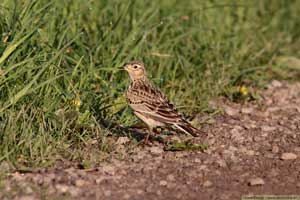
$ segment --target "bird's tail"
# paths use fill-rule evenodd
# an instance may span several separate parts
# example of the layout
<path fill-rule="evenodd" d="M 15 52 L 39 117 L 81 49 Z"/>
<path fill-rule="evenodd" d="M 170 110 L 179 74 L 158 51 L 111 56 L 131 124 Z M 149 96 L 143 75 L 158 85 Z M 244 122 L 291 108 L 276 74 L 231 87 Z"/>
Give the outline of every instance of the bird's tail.
<path fill-rule="evenodd" d="M 180 130 L 188 134 L 190 134 L 195 137 L 199 136 L 200 132 L 200 130 L 199 130 L 191 125 L 191 124 L 185 121 L 181 123 L 174 124 L 176 128 L 177 127 Z"/>

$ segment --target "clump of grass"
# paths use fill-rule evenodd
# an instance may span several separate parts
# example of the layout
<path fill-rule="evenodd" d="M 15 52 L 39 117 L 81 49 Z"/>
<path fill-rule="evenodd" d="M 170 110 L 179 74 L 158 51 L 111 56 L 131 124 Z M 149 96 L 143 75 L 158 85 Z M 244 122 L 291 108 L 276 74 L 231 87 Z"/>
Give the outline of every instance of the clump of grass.
<path fill-rule="evenodd" d="M 186 141 L 184 142 L 178 142 L 170 144 L 169 144 L 163 149 L 166 151 L 203 151 L 207 149 L 208 147 L 208 145 L 204 144 L 195 144 L 190 141 Z"/>
<path fill-rule="evenodd" d="M 118 72 L 117 68 L 125 62 L 132 59 L 140 59 L 144 61 L 155 83 L 161 87 L 182 111 L 189 113 L 198 112 L 206 109 L 208 100 L 233 88 L 245 85 L 258 85 L 271 78 L 269 71 L 277 72 L 285 68 L 281 65 L 277 65 L 276 58 L 280 56 L 299 57 L 299 36 L 300 30 L 298 15 L 300 8 L 298 1 L 283 2 L 279 0 L 270 2 L 262 1 L 202 1 L 192 0 L 187 3 L 179 1 L 150 1 L 146 3 L 141 1 L 77 1 L 43 0 L 21 1 L 2 0 L 0 5 L 0 161 L 5 160 L 14 165 L 38 166 L 48 165 L 60 157 L 77 160 L 85 159 L 80 156 L 91 140 L 103 141 L 108 132 L 102 128 L 99 119 L 106 119 L 123 124 L 129 124 L 135 121 L 124 101 L 123 93 L 128 82 L 127 75 Z M 98 142 L 95 147 L 101 151 L 107 150 L 105 142 Z"/>

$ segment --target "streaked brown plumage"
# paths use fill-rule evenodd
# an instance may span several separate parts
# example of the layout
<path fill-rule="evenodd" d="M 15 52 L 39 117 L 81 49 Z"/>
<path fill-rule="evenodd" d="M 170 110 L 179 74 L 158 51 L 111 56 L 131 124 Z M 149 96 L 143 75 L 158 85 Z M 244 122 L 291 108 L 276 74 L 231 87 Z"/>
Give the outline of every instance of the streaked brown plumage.
<path fill-rule="evenodd" d="M 129 74 L 131 82 L 126 93 L 126 98 L 129 105 L 133 110 L 135 115 L 145 123 L 149 127 L 149 132 L 145 138 L 144 142 L 147 143 L 149 136 L 153 131 L 153 128 L 173 125 L 180 130 L 186 133 L 188 133 L 194 136 L 197 136 L 199 131 L 189 123 L 185 120 L 175 107 L 161 91 L 152 85 L 150 81 L 148 80 L 144 65 L 141 61 L 133 61 L 125 64 L 124 68 Z"/>

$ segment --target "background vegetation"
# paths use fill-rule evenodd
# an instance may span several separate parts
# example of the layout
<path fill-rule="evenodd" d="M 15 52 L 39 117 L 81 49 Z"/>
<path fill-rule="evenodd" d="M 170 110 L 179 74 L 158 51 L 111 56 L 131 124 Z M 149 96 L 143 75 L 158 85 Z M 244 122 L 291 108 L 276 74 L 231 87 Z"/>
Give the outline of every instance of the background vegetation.
<path fill-rule="evenodd" d="M 129 126 L 136 120 L 126 105 L 123 94 L 128 82 L 128 75 L 116 69 L 124 63 L 133 59 L 143 60 L 154 82 L 161 87 L 180 109 L 188 114 L 209 111 L 207 103 L 211 98 L 224 94 L 230 97 L 233 91 L 243 85 L 247 87 L 256 86 L 263 86 L 264 81 L 274 78 L 298 78 L 300 46 L 300 1 L 294 0 L 284 1 L 280 0 L 264 1 L 258 0 L 246 1 L 206 1 L 202 0 L 178 1 L 174 0 L 128 1 L 106 0 L 14 0 L 1 0 L 0 5 L 0 161 L 5 161 L 16 167 L 31 167 L 48 165 L 59 159 L 77 160 L 87 166 L 103 152 L 114 152 L 107 136 L 110 132 L 102 128 L 99 119 L 106 119 Z"/>

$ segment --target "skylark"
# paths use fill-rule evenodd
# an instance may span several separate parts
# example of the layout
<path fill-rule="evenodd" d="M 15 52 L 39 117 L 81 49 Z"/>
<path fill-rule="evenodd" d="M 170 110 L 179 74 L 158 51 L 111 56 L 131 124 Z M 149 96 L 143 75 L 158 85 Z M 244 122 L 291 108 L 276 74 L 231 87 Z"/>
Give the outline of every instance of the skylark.
<path fill-rule="evenodd" d="M 170 102 L 166 96 L 148 80 L 146 71 L 143 62 L 137 61 L 133 61 L 124 65 L 123 69 L 128 72 L 131 80 L 131 84 L 130 84 L 126 93 L 126 98 L 129 105 L 133 110 L 135 115 L 140 119 L 147 125 L 149 130 L 147 135 L 144 140 L 144 143 L 147 143 L 150 134 L 154 134 L 153 129 L 157 127 L 174 126 L 183 132 L 188 133 L 194 136 L 198 136 L 199 130 L 194 127 L 184 119 L 182 115 L 178 112 L 174 105 Z"/>

